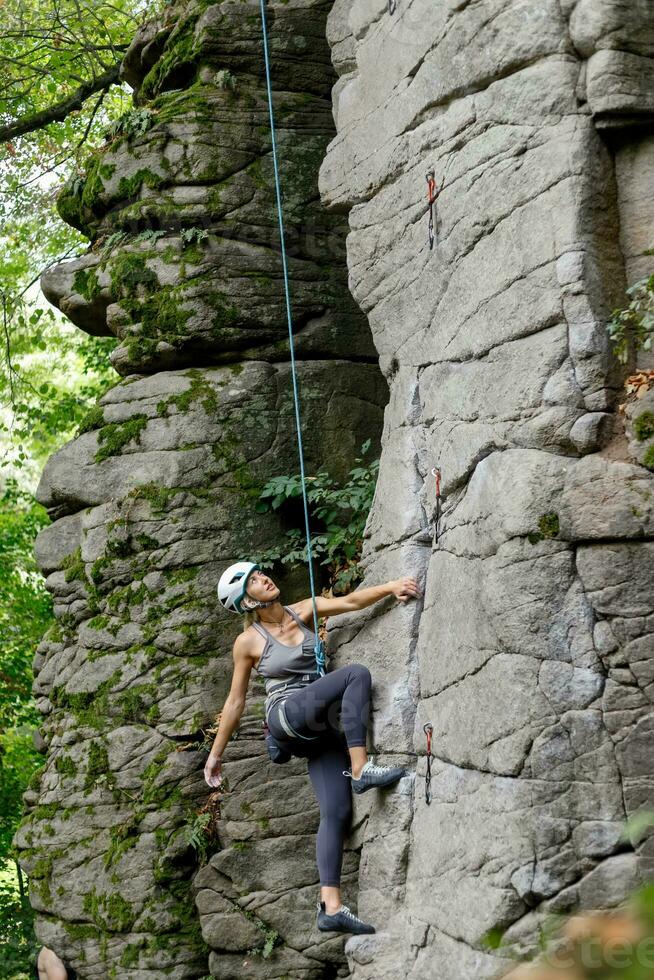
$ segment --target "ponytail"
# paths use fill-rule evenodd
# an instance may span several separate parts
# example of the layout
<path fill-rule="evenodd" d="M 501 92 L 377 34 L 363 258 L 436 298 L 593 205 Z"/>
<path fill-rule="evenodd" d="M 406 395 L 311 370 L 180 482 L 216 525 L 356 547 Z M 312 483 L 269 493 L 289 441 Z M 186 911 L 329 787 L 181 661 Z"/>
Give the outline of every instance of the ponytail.
<path fill-rule="evenodd" d="M 246 612 L 243 618 L 244 622 L 243 629 L 244 632 L 254 623 L 259 621 L 259 617 L 258 610 L 254 609 Z"/>

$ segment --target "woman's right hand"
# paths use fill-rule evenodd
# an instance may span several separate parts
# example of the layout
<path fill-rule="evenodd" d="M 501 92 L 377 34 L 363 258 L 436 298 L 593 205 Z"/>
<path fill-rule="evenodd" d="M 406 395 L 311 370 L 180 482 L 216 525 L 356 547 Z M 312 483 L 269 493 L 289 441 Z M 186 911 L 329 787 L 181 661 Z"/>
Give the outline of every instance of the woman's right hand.
<path fill-rule="evenodd" d="M 407 602 L 412 598 L 422 598 L 422 591 L 417 580 L 412 577 L 406 577 L 397 580 L 392 583 L 393 593 L 398 600 L 403 603 Z"/>
<path fill-rule="evenodd" d="M 205 780 L 210 787 L 215 788 L 219 787 L 222 781 L 222 758 L 210 753 L 204 768 L 204 774 Z"/>

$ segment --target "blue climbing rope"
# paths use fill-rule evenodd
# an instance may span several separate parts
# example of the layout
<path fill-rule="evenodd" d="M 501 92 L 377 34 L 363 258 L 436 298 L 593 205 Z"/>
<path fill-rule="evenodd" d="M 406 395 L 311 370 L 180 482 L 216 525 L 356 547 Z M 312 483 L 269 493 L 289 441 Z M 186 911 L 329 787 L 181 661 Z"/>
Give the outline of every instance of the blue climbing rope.
<path fill-rule="evenodd" d="M 286 255 L 280 184 L 278 171 L 273 107 L 265 7 L 265 0 L 260 0 L 263 34 L 263 41 L 270 123 L 278 218 L 284 281 L 294 402 L 305 525 L 307 560 L 308 564 L 313 612 L 314 629 L 317 640 L 314 649 L 318 676 L 325 675 L 325 658 L 324 649 L 318 633 L 318 616 L 316 603 L 308 503 L 305 472 L 298 387 L 295 358 L 291 305 Z"/>

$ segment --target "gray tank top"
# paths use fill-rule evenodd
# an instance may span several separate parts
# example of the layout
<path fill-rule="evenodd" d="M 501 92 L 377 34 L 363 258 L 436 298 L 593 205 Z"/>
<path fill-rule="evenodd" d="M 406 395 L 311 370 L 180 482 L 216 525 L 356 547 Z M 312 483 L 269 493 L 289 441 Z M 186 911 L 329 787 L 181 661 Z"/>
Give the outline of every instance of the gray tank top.
<path fill-rule="evenodd" d="M 252 623 L 255 629 L 266 641 L 258 664 L 254 669 L 265 678 L 265 687 L 267 694 L 265 705 L 266 718 L 274 705 L 293 691 L 317 679 L 315 652 L 316 637 L 315 632 L 305 625 L 293 610 L 284 605 L 284 608 L 301 628 L 304 636 L 298 645 L 288 646 L 275 637 L 261 624 L 257 622 Z"/>

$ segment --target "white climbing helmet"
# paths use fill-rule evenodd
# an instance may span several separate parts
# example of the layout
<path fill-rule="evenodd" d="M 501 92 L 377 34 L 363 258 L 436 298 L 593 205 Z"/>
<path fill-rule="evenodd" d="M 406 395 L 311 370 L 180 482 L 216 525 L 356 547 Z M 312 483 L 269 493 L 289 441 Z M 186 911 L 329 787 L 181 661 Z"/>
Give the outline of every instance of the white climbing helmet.
<path fill-rule="evenodd" d="M 252 572 L 260 568 L 257 563 L 242 561 L 233 564 L 224 571 L 219 580 L 217 590 L 219 600 L 226 609 L 241 614 L 245 611 L 240 608 L 240 602 L 246 593 L 247 581 Z"/>

